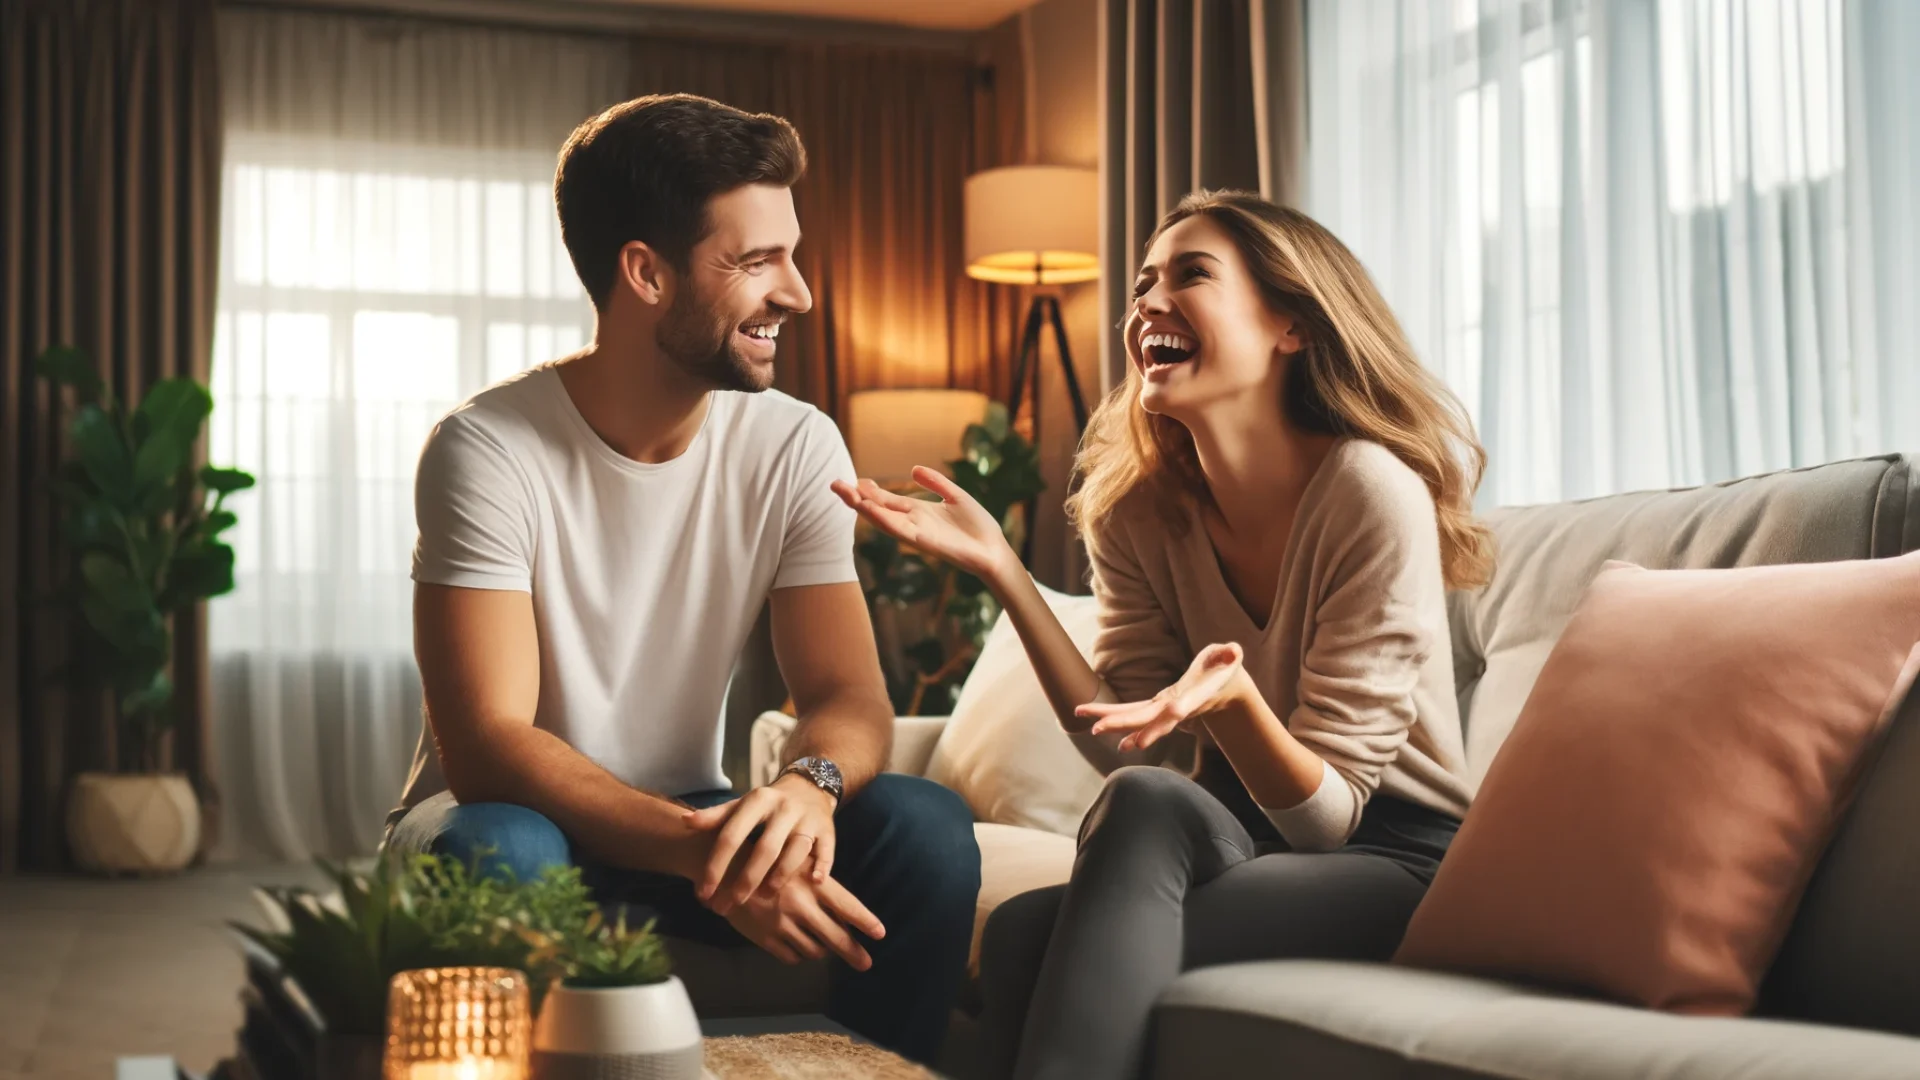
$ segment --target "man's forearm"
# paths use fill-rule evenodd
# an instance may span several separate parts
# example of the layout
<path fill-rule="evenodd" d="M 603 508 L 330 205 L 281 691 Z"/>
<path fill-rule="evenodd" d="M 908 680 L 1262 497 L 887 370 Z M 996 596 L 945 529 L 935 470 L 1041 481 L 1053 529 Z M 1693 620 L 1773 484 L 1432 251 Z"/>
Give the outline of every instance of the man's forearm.
<path fill-rule="evenodd" d="M 463 803 L 504 802 L 526 807 L 549 817 L 565 834 L 581 856 L 611 866 L 692 877 L 705 853 L 700 836 L 687 828 L 682 804 L 631 788 L 554 735 L 523 722 L 502 722 L 472 725 L 478 729 L 452 745 L 440 742 L 442 765 L 454 797 Z"/>
<path fill-rule="evenodd" d="M 890 755 L 893 732 L 893 707 L 887 699 L 860 690 L 847 690 L 800 708 L 798 722 L 786 745 L 782 765 L 809 755 L 831 759 L 839 768 L 845 788 L 843 798 L 850 797 L 885 768 Z"/>

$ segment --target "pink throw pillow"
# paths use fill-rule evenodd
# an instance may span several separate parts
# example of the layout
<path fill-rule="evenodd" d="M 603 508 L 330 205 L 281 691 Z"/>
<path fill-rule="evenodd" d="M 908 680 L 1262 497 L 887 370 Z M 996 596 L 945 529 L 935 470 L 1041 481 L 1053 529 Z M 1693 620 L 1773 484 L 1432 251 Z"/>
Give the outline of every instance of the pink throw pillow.
<path fill-rule="evenodd" d="M 1920 552 L 1893 559 L 1710 570 L 1653 571 L 1612 562 L 1597 576 L 1559 639 L 1396 954 L 1396 963 L 1544 983 L 1682 1013 L 1737 1015 L 1749 1011 L 1802 892 L 1872 751 L 1920 668 Z"/>

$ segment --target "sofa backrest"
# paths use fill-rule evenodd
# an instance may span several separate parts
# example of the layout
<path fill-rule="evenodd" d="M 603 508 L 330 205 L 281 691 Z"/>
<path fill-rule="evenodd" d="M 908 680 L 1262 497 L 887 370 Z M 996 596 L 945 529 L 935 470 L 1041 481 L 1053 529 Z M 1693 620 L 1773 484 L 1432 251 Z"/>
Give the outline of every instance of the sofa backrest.
<path fill-rule="evenodd" d="M 1510 731 L 1542 666 L 1588 584 L 1610 558 L 1654 568 L 1700 568 L 1889 557 L 1920 548 L 1920 458 L 1890 455 L 1764 475 L 1701 488 L 1628 494 L 1573 503 L 1503 510 L 1488 516 L 1498 546 L 1496 576 L 1486 589 L 1448 597 L 1456 678 L 1471 777 L 1476 786 Z M 1806 891 L 1793 925 L 1761 992 L 1761 1010 L 1775 1015 L 1920 1035 L 1920 830 L 1920 688 L 1903 705 Z"/>
<path fill-rule="evenodd" d="M 1912 457 L 1891 455 L 1774 473 L 1698 488 L 1625 494 L 1583 501 L 1495 511 L 1487 516 L 1496 544 L 1496 572 L 1487 588 L 1448 597 L 1456 684 L 1471 779 L 1476 787 L 1513 725 L 1547 657 L 1584 591 L 1606 561 L 1620 559 L 1651 568 L 1706 568 L 1887 557 L 1920 547 L 1920 478 Z"/>

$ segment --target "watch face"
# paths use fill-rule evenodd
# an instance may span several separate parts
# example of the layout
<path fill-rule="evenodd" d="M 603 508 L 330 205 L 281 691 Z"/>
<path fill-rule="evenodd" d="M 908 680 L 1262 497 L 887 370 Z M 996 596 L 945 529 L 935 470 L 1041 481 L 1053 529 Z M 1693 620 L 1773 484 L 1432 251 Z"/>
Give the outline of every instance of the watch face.
<path fill-rule="evenodd" d="M 843 781 L 837 765 L 830 760 L 824 758 L 810 757 L 801 762 L 809 777 L 814 783 L 838 797 L 842 789 Z"/>

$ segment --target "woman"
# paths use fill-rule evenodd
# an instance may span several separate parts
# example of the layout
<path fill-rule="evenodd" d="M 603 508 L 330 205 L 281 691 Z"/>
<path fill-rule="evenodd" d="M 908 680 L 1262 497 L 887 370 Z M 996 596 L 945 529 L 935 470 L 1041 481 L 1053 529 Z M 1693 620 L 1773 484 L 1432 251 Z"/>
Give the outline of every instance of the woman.
<path fill-rule="evenodd" d="M 1446 619 L 1445 590 L 1482 584 L 1490 574 L 1490 537 L 1469 510 L 1485 457 L 1455 399 L 1421 367 L 1362 266 L 1336 238 L 1305 216 L 1242 192 L 1198 192 L 1170 212 L 1150 242 L 1125 329 L 1129 374 L 1093 418 L 1078 463 L 1082 483 L 1068 510 L 1088 541 L 1102 623 L 1091 667 L 1071 643 L 989 515 L 938 472 L 918 469 L 915 480 L 942 497 L 938 504 L 887 494 L 869 481 L 835 490 L 881 529 L 982 577 L 1007 609 L 1061 721 L 1097 765 L 1162 760 L 1176 732 L 1196 753 L 1191 775 L 1154 767 L 1118 767 L 1084 821 L 1071 883 L 1010 900 L 989 921 L 982 956 L 990 1032 L 1021 1078 L 1125 1078 L 1141 1072 L 1152 1003 L 1183 969 L 1277 956 L 1385 959 L 1394 951 L 1469 802 Z"/>

